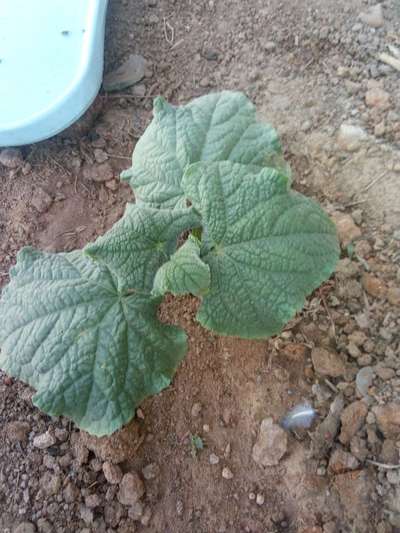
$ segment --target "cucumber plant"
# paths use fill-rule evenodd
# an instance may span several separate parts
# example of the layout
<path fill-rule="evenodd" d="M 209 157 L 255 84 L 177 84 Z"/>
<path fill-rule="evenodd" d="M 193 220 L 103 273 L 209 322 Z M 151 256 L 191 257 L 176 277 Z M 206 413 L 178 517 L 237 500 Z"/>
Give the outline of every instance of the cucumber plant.
<path fill-rule="evenodd" d="M 304 304 L 305 297 L 332 274 L 339 256 L 339 248 L 334 225 L 317 203 L 290 189 L 290 172 L 282 157 L 281 147 L 275 129 L 257 120 L 254 105 L 241 93 L 225 91 L 201 97 L 184 106 L 174 107 L 161 98 L 155 99 L 153 120 L 137 143 L 133 154 L 132 167 L 121 176 L 134 188 L 136 202 L 127 206 L 124 216 L 105 234 L 81 250 L 65 253 L 46 253 L 27 247 L 20 251 L 0 300 L 0 368 L 36 388 L 34 404 L 50 415 L 68 415 L 80 427 L 96 435 L 110 434 L 129 421 L 142 400 L 168 386 L 187 349 L 186 335 L 182 329 L 161 323 L 157 316 L 157 309 L 165 293 L 180 294 L 190 293 L 202 300 L 196 319 L 205 327 L 220 334 L 259 340 L 277 334 Z M 186 241 L 177 249 L 183 235 L 188 235 Z"/>

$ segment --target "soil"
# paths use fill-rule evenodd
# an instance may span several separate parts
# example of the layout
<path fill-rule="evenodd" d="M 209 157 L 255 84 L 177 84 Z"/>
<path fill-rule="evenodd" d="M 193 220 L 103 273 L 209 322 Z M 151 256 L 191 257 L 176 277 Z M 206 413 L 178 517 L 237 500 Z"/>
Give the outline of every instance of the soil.
<path fill-rule="evenodd" d="M 242 1 L 238 0 L 112 0 L 109 7 L 106 44 L 106 72 L 116 69 L 132 52 L 147 59 L 145 77 L 136 87 L 108 95 L 101 93 L 89 112 L 72 128 L 53 139 L 20 150 L 21 162 L 13 169 L 0 164 L 0 286 L 7 283 L 9 269 L 22 245 L 31 245 L 54 252 L 76 249 L 103 233 L 122 215 L 126 202 L 134 199 L 129 186 L 118 181 L 119 172 L 128 166 L 133 147 L 151 118 L 152 97 L 160 93 L 176 105 L 214 90 L 231 89 L 244 91 L 257 105 L 261 116 L 277 127 L 293 171 L 294 188 L 319 200 L 339 226 L 343 255 L 335 275 L 309 298 L 305 307 L 280 336 L 260 342 L 217 337 L 195 322 L 196 299 L 169 297 L 160 310 L 163 321 L 181 325 L 188 332 L 190 349 L 170 388 L 143 403 L 134 422 L 135 436 L 119 458 L 105 458 L 66 418 L 50 418 L 32 407 L 30 389 L 0 372 L 0 531 L 35 532 L 123 532 L 186 533 L 293 532 L 312 533 L 400 531 L 400 485 L 399 466 L 400 426 L 397 414 L 400 407 L 399 329 L 400 325 L 400 93 L 399 72 L 377 60 L 379 53 L 400 48 L 400 9 L 396 0 L 382 1 L 383 23 L 376 29 L 359 18 L 374 2 L 355 0 Z M 291 407 L 307 399 L 317 409 L 318 417 L 313 429 L 289 432 L 286 453 L 276 466 L 259 466 L 251 455 L 263 419 L 271 416 L 276 423 Z M 145 480 L 145 496 L 132 507 L 118 502 L 120 475 L 111 483 L 105 460 L 117 461 L 123 473 L 136 472 Z M 343 370 L 319 368 L 314 349 L 327 349 L 342 362 Z M 344 123 L 360 127 L 362 135 L 352 147 L 338 135 Z M 359 392 L 360 370 L 371 376 L 365 395 Z M 37 448 L 35 438 L 44 433 L 51 443 L 47 448 Z M 95 179 L 109 174 L 106 182 Z"/>

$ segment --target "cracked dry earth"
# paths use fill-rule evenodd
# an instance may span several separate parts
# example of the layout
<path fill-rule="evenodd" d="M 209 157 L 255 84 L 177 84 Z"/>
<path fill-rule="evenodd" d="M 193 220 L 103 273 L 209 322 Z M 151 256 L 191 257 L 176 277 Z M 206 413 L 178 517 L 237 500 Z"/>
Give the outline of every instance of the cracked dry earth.
<path fill-rule="evenodd" d="M 28 244 L 54 251 L 77 249 L 103 232 L 119 218 L 133 193 L 116 178 L 127 165 L 136 141 L 151 118 L 151 98 L 160 93 L 177 104 L 213 90 L 241 89 L 256 103 L 262 117 L 278 128 L 292 168 L 295 188 L 319 200 L 337 224 L 343 254 L 334 276 L 309 298 L 304 309 L 278 337 L 259 342 L 217 337 L 201 328 L 194 319 L 197 302 L 191 297 L 169 298 L 160 311 L 163 320 L 183 326 L 189 335 L 190 349 L 170 388 L 143 403 L 135 421 L 109 439 L 94 439 L 79 431 L 68 419 L 47 417 L 31 405 L 32 390 L 0 372 L 0 531 L 21 533 L 46 532 L 263 533 L 333 533 L 337 532 L 386 533 L 400 531 L 400 365 L 399 354 L 400 302 L 400 72 L 378 59 L 381 53 L 400 54 L 400 7 L 396 0 L 377 2 L 353 0 L 247 0 L 146 0 L 110 1 L 106 46 L 106 72 L 114 71 L 132 52 L 146 58 L 144 78 L 123 93 L 101 94 L 87 115 L 68 131 L 54 139 L 10 153 L 0 152 L 0 285 L 5 285 L 18 248 Z M 310 431 L 285 433 L 275 424 L 289 408 L 306 399 L 317 409 L 318 417 Z M 274 446 L 268 446 L 267 432 L 274 432 Z"/>

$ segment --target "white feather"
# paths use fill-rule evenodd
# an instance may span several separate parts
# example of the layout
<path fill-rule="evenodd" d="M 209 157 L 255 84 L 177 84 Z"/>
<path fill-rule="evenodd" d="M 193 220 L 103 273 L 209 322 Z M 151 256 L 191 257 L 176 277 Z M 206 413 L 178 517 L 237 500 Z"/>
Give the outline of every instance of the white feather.
<path fill-rule="evenodd" d="M 298 428 L 308 428 L 311 426 L 316 415 L 316 412 L 310 404 L 305 403 L 303 404 L 299 404 L 289 411 L 281 421 L 281 425 L 284 429 L 288 430 Z"/>

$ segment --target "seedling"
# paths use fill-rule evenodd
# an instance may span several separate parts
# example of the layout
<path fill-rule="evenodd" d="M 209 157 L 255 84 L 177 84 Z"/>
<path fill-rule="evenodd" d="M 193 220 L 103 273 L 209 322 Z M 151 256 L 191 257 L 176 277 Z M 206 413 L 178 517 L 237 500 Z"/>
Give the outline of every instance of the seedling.
<path fill-rule="evenodd" d="M 317 203 L 290 189 L 290 173 L 283 159 L 277 134 L 271 127 L 256 120 L 254 107 L 244 95 L 234 92 L 222 92 L 201 97 L 185 106 L 173 107 L 160 98 L 155 99 L 153 120 L 135 147 L 132 168 L 122 175 L 135 190 L 136 204 L 128 204 L 124 216 L 103 236 L 81 250 L 56 254 L 37 251 L 28 247 L 19 252 L 9 285 L 4 289 L 0 302 L 0 366 L 8 373 L 28 383 L 37 390 L 33 403 L 50 415 L 68 415 L 80 427 L 96 435 L 112 433 L 130 420 L 143 399 L 167 387 L 187 350 L 186 334 L 179 328 L 160 323 L 156 312 L 165 293 L 180 294 L 190 293 L 202 299 L 197 318 L 203 326 L 221 334 L 258 340 L 277 334 L 304 304 L 306 296 L 330 276 L 338 260 L 339 248 L 334 225 Z M 184 235 L 190 236 L 177 250 L 178 240 Z"/>

